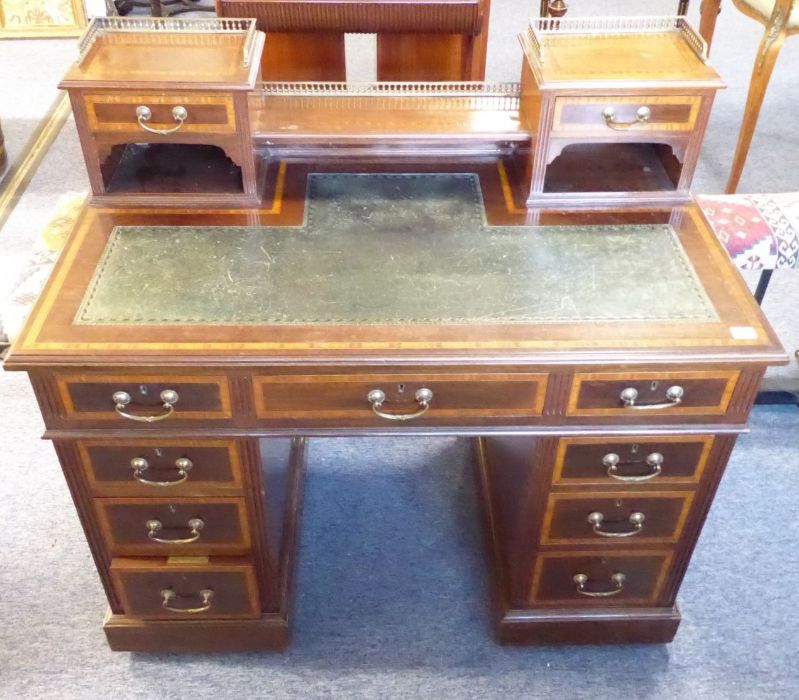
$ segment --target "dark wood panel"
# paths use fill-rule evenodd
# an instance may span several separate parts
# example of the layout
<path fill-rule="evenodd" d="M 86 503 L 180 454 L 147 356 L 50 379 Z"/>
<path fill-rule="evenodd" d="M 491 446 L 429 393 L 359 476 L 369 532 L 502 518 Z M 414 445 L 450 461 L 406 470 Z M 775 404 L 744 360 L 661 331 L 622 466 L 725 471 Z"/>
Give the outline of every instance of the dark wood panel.
<path fill-rule="evenodd" d="M 264 80 L 281 81 L 342 81 L 346 79 L 344 34 L 333 32 L 304 33 L 300 32 L 286 33 L 270 31 L 266 42 L 261 65 Z"/>
<path fill-rule="evenodd" d="M 227 418 L 231 416 L 228 383 L 226 377 L 156 377 L 148 375 L 102 375 L 82 374 L 78 375 L 58 375 L 57 380 L 65 407 L 65 413 L 68 418 L 80 418 L 100 420 L 124 420 L 115 410 L 113 397 L 116 392 L 126 392 L 131 399 L 124 412 L 144 416 L 162 415 L 164 411 L 161 393 L 166 390 L 178 392 L 178 399 L 174 406 L 174 412 L 167 420 L 172 423 L 189 418 Z M 128 427 L 142 425 L 138 421 L 126 420 L 124 424 Z"/>
<path fill-rule="evenodd" d="M 657 493 L 604 492 L 600 494 L 554 494 L 550 496 L 541 540 L 542 544 L 600 544 L 610 547 L 658 543 L 676 543 L 680 537 L 693 497 L 691 493 Z"/>
<path fill-rule="evenodd" d="M 377 44 L 377 80 L 396 81 L 461 81 L 470 79 L 471 58 L 473 37 L 456 34 L 383 33 L 378 35 Z"/>
<path fill-rule="evenodd" d="M 97 496 L 154 496 L 229 495 L 241 492 L 241 461 L 236 440 L 208 441 L 166 439 L 162 440 L 86 440 L 78 440 L 77 445 L 92 493 Z M 140 460 L 145 460 L 147 466 L 142 470 Z M 181 476 L 181 467 L 185 470 L 185 481 Z M 144 480 L 156 483 L 149 484 Z"/>
<path fill-rule="evenodd" d="M 172 620 L 230 618 L 252 618 L 260 615 L 254 571 L 250 563 L 196 559 L 194 562 L 180 562 L 119 559 L 112 560 L 111 571 L 114 582 L 123 601 L 124 611 L 129 615 L 145 619 L 167 619 Z M 167 589 L 175 594 L 168 602 L 170 607 L 196 609 L 208 604 L 208 610 L 203 612 L 175 612 L 165 609 L 163 593 Z M 208 590 L 213 594 L 207 604 L 201 593 Z"/>
<path fill-rule="evenodd" d="M 620 438 L 610 437 L 562 438 L 559 443 L 552 484 L 588 484 L 614 486 L 624 485 L 623 479 L 653 477 L 646 481 L 631 481 L 626 484 L 631 487 L 649 484 L 656 488 L 658 484 L 676 482 L 694 484 L 699 480 L 713 442 L 713 436 L 641 436 Z M 610 470 L 615 462 L 616 468 Z"/>
<path fill-rule="evenodd" d="M 687 414 L 722 414 L 726 411 L 739 374 L 737 369 L 723 372 L 679 372 L 661 373 L 631 372 L 626 376 L 622 373 L 579 373 L 575 375 L 566 415 L 614 415 L 620 417 L 637 418 L 651 410 L 666 414 L 672 413 Z M 635 405 L 639 407 L 653 406 L 652 410 L 626 407 L 621 395 L 625 389 L 634 389 L 637 394 Z M 668 391 L 674 385 L 684 389 L 679 404 L 669 401 Z"/>
<path fill-rule="evenodd" d="M 566 554 L 541 554 L 537 557 L 530 601 L 531 605 L 555 605 L 608 607 L 632 605 L 656 605 L 671 556 L 668 552 L 658 553 L 613 553 L 603 554 L 574 552 Z M 608 597 L 594 597 L 579 594 L 574 577 L 579 574 L 586 575 L 585 592 L 603 593 L 618 589 L 612 577 L 621 573 L 625 577 L 619 593 Z"/>
<path fill-rule="evenodd" d="M 178 555 L 243 554 L 249 550 L 251 539 L 244 501 L 235 498 L 221 499 L 200 498 L 192 499 L 167 499 L 161 498 L 141 499 L 95 498 L 95 507 L 108 551 L 115 555 L 138 555 L 153 556 Z M 150 526 L 157 521 L 157 527 Z"/>

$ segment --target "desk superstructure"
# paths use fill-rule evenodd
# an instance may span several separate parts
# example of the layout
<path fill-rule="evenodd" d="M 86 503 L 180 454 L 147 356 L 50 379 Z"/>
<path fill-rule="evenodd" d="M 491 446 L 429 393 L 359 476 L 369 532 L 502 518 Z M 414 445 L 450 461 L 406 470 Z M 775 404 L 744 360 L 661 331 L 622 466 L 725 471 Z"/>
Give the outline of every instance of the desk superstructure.
<path fill-rule="evenodd" d="M 472 437 L 493 580 L 498 639 L 510 643 L 669 642 L 679 625 L 676 595 L 737 434 L 742 431 L 766 366 L 785 361 L 785 353 L 696 206 L 689 202 L 591 210 L 577 197 L 572 208 L 527 208 L 529 137 L 506 116 L 523 108 L 525 91 L 432 85 L 409 106 L 400 85 L 375 98 L 373 86 L 343 97 L 379 109 L 383 99 L 395 101 L 384 130 L 367 124 L 359 138 L 340 116 L 337 87 L 266 84 L 251 92 L 206 92 L 201 101 L 186 82 L 177 104 L 172 89 L 154 90 L 133 126 L 159 128 L 125 156 L 84 211 L 41 298 L 5 362 L 7 368 L 28 371 L 108 597 L 107 638 L 117 650 L 197 650 L 282 649 L 288 640 L 305 442 L 315 436 L 448 434 Z M 199 130 L 214 131 L 217 147 L 243 158 L 244 140 L 250 141 L 255 205 L 243 206 L 250 194 L 219 191 L 201 207 L 198 194 L 147 190 L 153 184 L 196 182 L 175 153 L 198 159 L 193 136 L 172 140 L 191 120 L 194 103 L 208 107 Z M 74 81 L 67 77 L 80 124 L 91 104 L 105 134 L 140 102 L 109 83 L 110 101 Z M 125 160 L 146 152 L 152 135 L 185 149 L 171 153 L 172 179 Z M 234 31 L 236 62 L 260 40 L 245 23 Z M 105 184 L 124 175 L 140 189 L 115 199 Z M 281 112 L 313 139 L 281 134 Z M 243 113 L 255 129 L 239 131 Z M 271 115 L 257 109 L 274 97 Z M 680 106 L 661 115 L 691 115 Z"/>

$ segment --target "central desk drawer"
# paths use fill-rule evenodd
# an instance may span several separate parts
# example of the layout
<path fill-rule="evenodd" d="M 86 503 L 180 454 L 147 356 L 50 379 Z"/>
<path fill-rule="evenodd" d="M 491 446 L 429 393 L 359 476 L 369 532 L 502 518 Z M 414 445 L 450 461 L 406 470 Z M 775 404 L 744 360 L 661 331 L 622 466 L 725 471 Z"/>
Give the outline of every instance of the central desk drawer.
<path fill-rule="evenodd" d="M 236 495 L 241 492 L 242 464 L 238 443 L 234 440 L 150 439 L 82 439 L 75 442 L 93 496 L 151 496 Z"/>
<path fill-rule="evenodd" d="M 174 557 L 161 560 L 114 559 L 109 570 L 126 615 L 147 619 L 189 620 L 205 618 L 252 618 L 260 616 L 259 598 L 254 567 L 248 560 L 216 560 L 205 557 Z"/>
<path fill-rule="evenodd" d="M 239 554 L 246 553 L 250 547 L 250 535 L 244 500 L 235 498 L 215 499 L 143 499 L 97 498 L 94 503 L 108 551 L 113 555 L 134 555 Z"/>
<path fill-rule="evenodd" d="M 609 95 L 605 96 L 577 96 L 556 98 L 552 133 L 558 135 L 611 136 L 615 139 L 639 138 L 642 133 L 648 134 L 654 132 L 684 133 L 692 131 L 697 121 L 702 98 L 695 95 L 650 95 L 630 96 Z"/>
<path fill-rule="evenodd" d="M 530 597 L 532 605 L 606 607 L 623 607 L 629 605 L 658 605 L 672 556 L 669 552 L 649 551 L 639 553 L 618 553 L 598 554 L 594 552 L 549 553 L 539 555 L 536 560 Z"/>
<path fill-rule="evenodd" d="M 256 415 L 261 419 L 272 422 L 337 422 L 349 425 L 396 425 L 410 422 L 429 424 L 460 422 L 504 423 L 534 418 L 542 414 L 548 375 L 528 373 L 417 373 L 413 374 L 335 374 L 259 376 L 254 378 Z"/>
<path fill-rule="evenodd" d="M 101 94 L 89 94 L 84 97 L 89 127 L 94 132 L 130 132 L 146 137 L 150 134 L 160 139 L 175 140 L 186 134 L 233 134 L 235 130 L 235 113 L 232 96 L 228 95 L 195 93 L 175 94 L 137 94 L 113 92 Z"/>
<path fill-rule="evenodd" d="M 180 376 L 72 374 L 60 374 L 55 378 L 67 419 L 86 421 L 114 421 L 119 427 L 134 428 L 156 424 L 163 426 L 199 420 L 229 420 L 232 416 L 229 384 L 227 377 L 214 375 Z"/>
<path fill-rule="evenodd" d="M 644 543 L 672 544 L 677 542 L 682 532 L 693 498 L 690 492 L 649 493 L 605 492 L 596 494 L 550 494 L 545 517 L 541 545 L 591 544 L 620 545 Z"/>
<path fill-rule="evenodd" d="M 711 370 L 707 371 L 661 372 L 575 373 L 566 410 L 566 416 L 597 416 L 620 417 L 636 420 L 674 415 L 722 415 L 726 412 L 740 373 L 738 370 Z"/>

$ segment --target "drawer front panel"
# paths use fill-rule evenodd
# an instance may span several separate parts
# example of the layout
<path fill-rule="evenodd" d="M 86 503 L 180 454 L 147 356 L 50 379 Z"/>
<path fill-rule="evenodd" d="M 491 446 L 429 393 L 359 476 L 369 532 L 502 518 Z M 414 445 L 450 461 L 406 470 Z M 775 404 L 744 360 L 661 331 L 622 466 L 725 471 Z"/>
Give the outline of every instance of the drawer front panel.
<path fill-rule="evenodd" d="M 254 567 L 248 563 L 217 563 L 204 557 L 192 557 L 184 563 L 167 560 L 112 560 L 111 575 L 126 614 L 145 619 L 186 620 L 204 618 L 252 618 L 261 616 Z"/>
<path fill-rule="evenodd" d="M 547 374 L 439 374 L 305 375 L 264 376 L 254 378 L 256 412 L 260 419 L 271 421 L 308 421 L 343 420 L 350 424 L 369 425 L 397 425 L 407 421 L 377 416 L 368 397 L 375 391 L 381 391 L 385 398 L 376 408 L 381 412 L 395 416 L 419 414 L 423 407 L 417 399 L 419 391 L 426 389 L 432 392 L 428 409 L 413 419 L 414 423 L 432 424 L 468 420 L 494 423 L 541 416 L 546 390 Z"/>
<path fill-rule="evenodd" d="M 655 96 L 651 95 L 631 96 L 621 96 L 561 97 L 556 99 L 552 131 L 564 135 L 605 136 L 617 138 L 634 137 L 638 134 L 656 132 L 690 132 L 696 124 L 702 100 L 701 96 Z M 645 114 L 650 115 L 645 119 L 638 117 Z M 605 114 L 613 114 L 606 119 Z"/>
<path fill-rule="evenodd" d="M 136 555 L 235 554 L 248 552 L 250 545 L 250 537 L 244 500 L 233 498 L 212 500 L 202 499 L 143 499 L 95 498 L 95 507 L 108 551 L 113 555 Z"/>
<path fill-rule="evenodd" d="M 226 376 L 185 376 L 171 377 L 144 375 L 59 375 L 56 380 L 67 418 L 87 420 L 109 420 L 127 428 L 133 428 L 157 423 L 162 426 L 193 420 L 226 420 L 232 417 L 229 386 Z M 164 406 L 164 392 L 177 392 L 177 398 L 171 410 Z M 118 392 L 127 394 L 129 401 L 116 410 Z M 120 413 L 136 416 L 139 420 L 124 416 Z"/>
<path fill-rule="evenodd" d="M 739 370 L 728 371 L 682 372 L 590 373 L 575 373 L 566 411 L 567 416 L 616 416 L 635 420 L 670 415 L 720 415 L 726 412 L 739 375 Z M 624 397 L 626 391 L 634 398 L 633 405 L 626 405 Z M 673 400 L 672 387 L 680 390 L 679 402 Z"/>
<path fill-rule="evenodd" d="M 153 136 L 176 140 L 183 134 L 199 133 L 218 134 L 233 134 L 235 130 L 235 114 L 232 96 L 227 95 L 194 93 L 178 94 L 139 94 L 113 93 L 86 95 L 85 99 L 89 128 L 94 132 L 130 132 L 146 135 L 151 134 L 139 124 L 137 113 L 137 107 L 147 107 L 152 115 L 142 123 L 153 129 L 175 130 L 168 134 L 158 134 Z M 186 111 L 186 118 L 181 122 L 175 118 L 172 110 L 182 106 Z"/>
<path fill-rule="evenodd" d="M 237 443 L 232 440 L 123 440 L 77 440 L 82 464 L 94 496 L 134 496 L 231 495 L 241 493 L 241 459 Z"/>
<path fill-rule="evenodd" d="M 645 483 L 697 483 L 701 477 L 714 440 L 712 435 L 691 436 L 655 436 L 564 438 L 559 440 L 553 476 L 553 484 L 573 484 L 626 486 L 635 487 Z"/>
<path fill-rule="evenodd" d="M 539 555 L 536 560 L 531 593 L 531 604 L 560 606 L 621 607 L 632 605 L 657 605 L 671 561 L 671 553 L 652 551 L 632 554 L 623 553 L 603 555 L 589 552 L 561 553 L 550 553 Z M 575 577 L 584 577 L 582 587 Z"/>
<path fill-rule="evenodd" d="M 641 543 L 673 544 L 678 540 L 683 529 L 693 497 L 692 493 L 647 493 L 608 492 L 599 494 L 554 494 L 549 497 L 541 542 L 546 545 L 587 544 L 603 544 L 607 546 L 632 545 Z"/>

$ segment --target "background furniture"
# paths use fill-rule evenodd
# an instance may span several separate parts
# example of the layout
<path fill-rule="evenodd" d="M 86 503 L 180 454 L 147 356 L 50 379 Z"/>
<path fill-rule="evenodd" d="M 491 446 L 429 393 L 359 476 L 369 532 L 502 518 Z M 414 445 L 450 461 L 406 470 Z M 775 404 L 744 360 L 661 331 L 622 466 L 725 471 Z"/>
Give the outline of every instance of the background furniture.
<path fill-rule="evenodd" d="M 377 79 L 389 81 L 468 81 L 484 79 L 490 5 L 490 0 L 335 0 L 216 0 L 217 15 L 231 17 L 256 17 L 258 28 L 268 34 L 262 65 L 263 79 L 286 81 L 342 81 L 347 79 L 344 52 L 344 33 L 377 33 Z"/>
<path fill-rule="evenodd" d="M 743 120 L 729 178 L 726 187 L 726 192 L 730 194 L 736 191 L 751 143 L 754 131 L 771 74 L 786 36 L 799 32 L 799 2 L 795 0 L 734 0 L 735 5 L 740 11 L 762 23 L 766 28 L 757 53 L 744 112 Z"/>
<path fill-rule="evenodd" d="M 82 0 L 0 0 L 0 38 L 44 38 L 75 37 L 80 36 L 86 25 L 86 16 Z"/>

